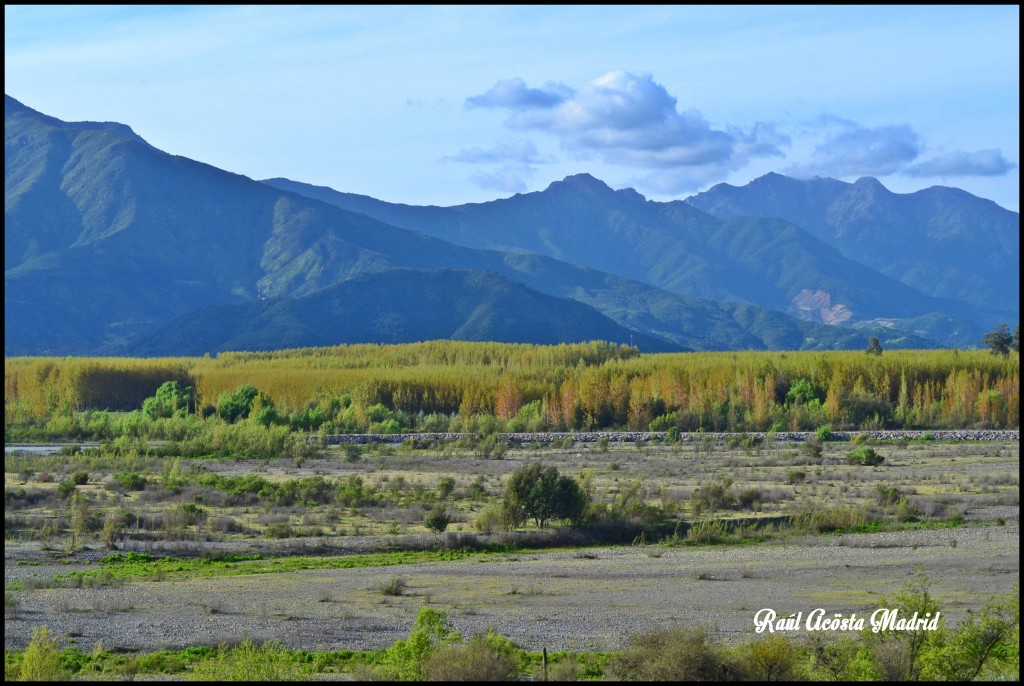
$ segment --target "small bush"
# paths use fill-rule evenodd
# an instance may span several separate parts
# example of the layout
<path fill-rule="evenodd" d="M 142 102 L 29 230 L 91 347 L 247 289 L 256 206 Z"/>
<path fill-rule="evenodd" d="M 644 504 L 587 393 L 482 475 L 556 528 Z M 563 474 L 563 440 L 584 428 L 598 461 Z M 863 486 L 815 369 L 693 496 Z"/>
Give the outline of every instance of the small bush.
<path fill-rule="evenodd" d="M 724 680 L 738 672 L 726 657 L 725 652 L 709 635 L 707 629 L 678 627 L 653 631 L 633 638 L 628 649 L 611 663 L 612 677 L 620 680 L 657 681 L 713 681 Z"/>
<path fill-rule="evenodd" d="M 738 493 L 736 497 L 738 503 L 741 508 L 748 509 L 757 509 L 764 498 L 760 488 L 752 487 L 743 490 Z"/>
<path fill-rule="evenodd" d="M 490 534 L 499 531 L 508 531 L 513 527 L 506 516 L 503 504 L 496 504 L 488 507 L 481 511 L 474 522 L 474 526 L 478 532 L 485 534 Z"/>
<path fill-rule="evenodd" d="M 500 438 L 498 434 L 491 434 L 480 440 L 476 447 L 476 452 L 480 457 L 494 459 L 502 459 L 508 450 L 508 444 Z"/>
<path fill-rule="evenodd" d="M 65 499 L 70 498 L 77 488 L 77 484 L 70 480 L 61 482 L 58 486 L 58 492 L 60 496 Z"/>
<path fill-rule="evenodd" d="M 70 481 L 76 485 L 86 485 L 89 480 L 89 476 L 88 472 L 79 471 L 72 474 Z"/>
<path fill-rule="evenodd" d="M 691 496 L 691 502 L 695 513 L 710 512 L 730 507 L 735 504 L 735 498 L 728 490 L 731 485 L 731 480 L 726 480 L 703 483 L 694 490 Z"/>
<path fill-rule="evenodd" d="M 515 646 L 506 638 L 489 630 L 486 635 L 480 634 L 474 635 L 467 643 L 442 645 L 425 660 L 422 667 L 422 680 L 427 681 L 506 681 L 515 680 L 518 671 Z"/>
<path fill-rule="evenodd" d="M 144 476 L 134 472 L 118 472 L 113 475 L 114 480 L 122 487 L 127 490 L 134 491 L 140 491 L 144 490 L 148 482 Z"/>
<path fill-rule="evenodd" d="M 350 463 L 357 463 L 362 457 L 362 446 L 356 443 L 346 443 L 343 449 L 345 460 Z"/>
<path fill-rule="evenodd" d="M 724 540 L 728 537 L 728 528 L 722 521 L 715 521 L 713 522 L 700 522 L 693 525 L 687 532 L 687 539 L 685 540 L 698 544 L 711 544 L 718 543 Z"/>
<path fill-rule="evenodd" d="M 445 532 L 451 520 L 444 505 L 437 505 L 426 516 L 424 522 L 425 526 L 431 531 L 437 533 Z"/>
<path fill-rule="evenodd" d="M 456 484 L 454 477 L 445 477 L 440 480 L 438 488 L 438 495 L 439 499 L 444 500 L 450 497 L 454 491 Z"/>
<path fill-rule="evenodd" d="M 382 595 L 389 596 L 403 596 L 407 587 L 407 578 L 400 576 L 393 576 L 386 581 L 379 583 L 377 589 Z"/>
<path fill-rule="evenodd" d="M 21 604 L 20 600 L 10 591 L 5 591 L 5 619 L 17 619 L 18 614 Z"/>
<path fill-rule="evenodd" d="M 807 457 L 817 458 L 821 458 L 823 453 L 823 448 L 819 439 L 815 438 L 806 441 L 802 444 L 800 450 L 801 454 Z"/>
<path fill-rule="evenodd" d="M 791 641 L 780 635 L 771 634 L 754 640 L 745 646 L 742 652 L 745 678 L 757 681 L 775 681 L 788 680 L 792 678 L 797 656 L 797 650 Z"/>
<path fill-rule="evenodd" d="M 883 507 L 889 508 L 894 507 L 903 499 L 903 493 L 897 488 L 890 486 L 885 486 L 880 484 L 875 487 L 876 502 Z"/>
<path fill-rule="evenodd" d="M 18 678 L 22 681 L 44 681 L 55 682 L 66 681 L 70 679 L 70 673 L 63 667 L 57 642 L 48 637 L 48 628 L 44 625 L 33 632 L 31 641 L 23 654 Z"/>
<path fill-rule="evenodd" d="M 300 667 L 288 650 L 275 642 L 257 645 L 247 640 L 235 648 L 221 647 L 219 655 L 201 660 L 195 664 L 189 676 L 189 680 L 210 682 L 225 681 L 251 681 L 256 682 L 279 681 L 300 681 L 306 679 L 308 670 Z"/>
<path fill-rule="evenodd" d="M 860 446 L 847 454 L 846 459 L 847 464 L 867 466 L 874 466 L 882 464 L 885 458 L 877 453 L 874 449 L 867 446 Z"/>
<path fill-rule="evenodd" d="M 792 470 L 787 473 L 787 483 L 791 485 L 797 485 L 801 483 L 805 480 L 806 476 L 806 472 L 799 470 Z"/>
<path fill-rule="evenodd" d="M 806 511 L 798 514 L 793 518 L 793 525 L 797 530 L 813 533 L 824 533 L 845 530 L 864 525 L 867 519 L 863 512 L 855 508 L 826 508 Z"/>

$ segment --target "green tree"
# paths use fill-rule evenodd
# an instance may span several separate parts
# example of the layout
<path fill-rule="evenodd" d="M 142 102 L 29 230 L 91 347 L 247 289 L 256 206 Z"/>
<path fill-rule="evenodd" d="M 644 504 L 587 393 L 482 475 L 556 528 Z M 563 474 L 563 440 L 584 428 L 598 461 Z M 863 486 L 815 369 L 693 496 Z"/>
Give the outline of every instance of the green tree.
<path fill-rule="evenodd" d="M 263 391 L 259 391 L 255 397 L 251 405 L 247 416 L 257 423 L 265 427 L 268 427 L 273 424 L 287 424 L 288 422 L 286 418 L 280 414 L 269 395 Z"/>
<path fill-rule="evenodd" d="M 217 414 L 227 421 L 233 423 L 248 416 L 259 393 L 255 387 L 246 384 L 240 386 L 231 392 L 226 391 L 220 394 L 217 403 Z"/>
<path fill-rule="evenodd" d="M 872 336 L 869 341 L 866 351 L 866 353 L 874 355 L 881 355 L 883 351 L 882 347 L 877 337 Z"/>
<path fill-rule="evenodd" d="M 745 646 L 742 655 L 745 667 L 745 677 L 751 680 L 766 681 L 778 681 L 790 679 L 796 663 L 797 653 L 796 647 L 787 639 L 780 635 L 771 634 L 756 639 Z"/>
<path fill-rule="evenodd" d="M 167 381 L 157 389 L 155 395 L 144 400 L 142 407 L 143 414 L 150 419 L 156 419 L 183 415 L 195 411 L 196 393 L 192 386 L 181 388 L 177 381 Z"/>
<path fill-rule="evenodd" d="M 450 622 L 446 613 L 428 608 L 424 608 L 419 611 L 413 627 L 407 639 L 397 641 L 384 652 L 379 667 L 379 675 L 387 680 L 402 681 L 418 681 L 423 679 L 423 666 L 431 654 L 441 646 L 456 643 L 461 640 L 461 635 Z"/>
<path fill-rule="evenodd" d="M 427 515 L 424 522 L 426 527 L 431 531 L 437 533 L 444 532 L 451 520 L 444 505 L 439 504 L 432 509 Z"/>
<path fill-rule="evenodd" d="M 922 656 L 934 632 L 923 628 L 902 631 L 896 630 L 884 630 L 876 633 L 870 628 L 865 628 L 862 634 L 869 652 L 870 660 L 878 678 L 884 681 L 916 681 L 921 679 L 924 662 Z M 940 612 L 939 606 L 930 592 L 934 582 L 919 568 L 913 580 L 908 582 L 892 602 L 885 601 L 879 606 L 894 609 L 904 618 L 912 617 L 916 613 L 919 618 L 930 619 Z"/>
<path fill-rule="evenodd" d="M 33 632 L 32 638 L 22 658 L 18 679 L 22 681 L 39 681 L 58 682 L 70 680 L 70 673 L 64 668 L 60 658 L 57 642 L 53 639 L 49 638 L 47 626 L 44 625 Z"/>
<path fill-rule="evenodd" d="M 1014 336 L 1010 334 L 1007 324 L 1001 324 L 992 331 L 985 334 L 982 338 L 982 343 L 989 348 L 992 353 L 1005 356 L 1009 354 L 1010 350 L 1014 348 Z"/>
<path fill-rule="evenodd" d="M 788 405 L 809 404 L 816 401 L 820 402 L 820 398 L 818 392 L 812 383 L 806 379 L 802 378 L 797 378 L 791 385 L 789 390 L 786 395 L 786 402 Z"/>
<path fill-rule="evenodd" d="M 935 633 L 922 655 L 922 677 L 931 680 L 965 681 L 984 680 L 1019 681 L 1019 584 L 1017 589 L 1002 598 L 992 598 L 979 613 L 969 612 L 968 617 L 952 632 L 944 630 Z"/>
<path fill-rule="evenodd" d="M 448 499 L 452 494 L 456 485 L 455 479 L 452 477 L 445 477 L 440 480 L 438 488 L 438 497 L 443 500 Z"/>
<path fill-rule="evenodd" d="M 561 475 L 554 466 L 545 468 L 539 463 L 532 463 L 518 468 L 511 476 L 504 495 L 504 508 L 510 520 L 519 523 L 531 517 L 541 529 L 550 519 L 565 519 L 578 524 L 589 502 L 589 497 L 574 478 Z"/>

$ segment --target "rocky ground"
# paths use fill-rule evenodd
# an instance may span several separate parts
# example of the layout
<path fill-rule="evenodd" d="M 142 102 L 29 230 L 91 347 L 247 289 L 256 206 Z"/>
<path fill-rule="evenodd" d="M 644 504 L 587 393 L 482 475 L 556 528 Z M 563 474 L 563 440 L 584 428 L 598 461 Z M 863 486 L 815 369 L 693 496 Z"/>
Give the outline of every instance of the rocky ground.
<path fill-rule="evenodd" d="M 25 647 L 34 628 L 46 624 L 53 636 L 90 651 L 99 640 L 107 649 L 154 650 L 254 639 L 275 639 L 290 647 L 323 650 L 381 648 L 406 635 L 420 607 L 445 610 L 464 635 L 494 628 L 528 649 L 608 650 L 621 646 L 629 636 L 661 625 L 706 624 L 732 640 L 751 635 L 756 611 L 772 607 L 780 616 L 821 607 L 832 613 L 865 615 L 880 607 L 921 569 L 935 582 L 933 590 L 948 620 L 956 624 L 971 609 L 979 609 L 991 594 L 1012 592 L 1019 577 L 1019 506 L 970 513 L 975 523 L 954 529 L 811 537 L 758 545 L 685 547 L 629 546 L 492 556 L 464 561 L 389 567 L 137 583 L 96 589 L 44 589 L 17 591 L 17 617 L 5 619 L 5 648 Z M 47 576 L 79 566 L 48 561 L 46 555 L 26 544 L 5 546 L 5 581 Z M 408 582 L 402 596 L 383 596 L 377 585 L 399 575 Z M 80 554 L 79 560 L 106 554 L 94 551 Z M 1000 516 L 1005 525 L 991 525 Z"/>

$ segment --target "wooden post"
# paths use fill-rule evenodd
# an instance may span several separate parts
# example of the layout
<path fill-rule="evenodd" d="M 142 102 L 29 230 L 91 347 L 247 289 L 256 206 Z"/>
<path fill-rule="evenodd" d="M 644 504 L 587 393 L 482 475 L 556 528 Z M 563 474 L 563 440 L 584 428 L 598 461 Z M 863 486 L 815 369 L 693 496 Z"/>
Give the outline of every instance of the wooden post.
<path fill-rule="evenodd" d="M 542 650 L 543 681 L 547 682 L 548 678 L 548 664 L 547 651 L 545 646 Z"/>

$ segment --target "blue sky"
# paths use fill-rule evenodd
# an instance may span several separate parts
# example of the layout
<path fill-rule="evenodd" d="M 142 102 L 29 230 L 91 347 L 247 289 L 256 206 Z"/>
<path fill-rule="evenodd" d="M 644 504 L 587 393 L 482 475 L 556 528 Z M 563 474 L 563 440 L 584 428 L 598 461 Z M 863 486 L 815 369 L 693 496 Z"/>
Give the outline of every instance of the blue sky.
<path fill-rule="evenodd" d="M 64 120 L 122 121 L 158 148 L 258 179 L 279 176 L 396 202 L 445 205 L 482 201 L 540 189 L 570 174 L 588 172 L 616 188 L 631 186 L 653 200 L 681 199 L 721 181 L 741 185 L 770 171 L 797 176 L 829 176 L 848 181 L 874 175 L 893 191 L 905 193 L 935 185 L 957 186 L 1019 212 L 1019 8 L 1015 6 L 960 7 L 842 6 L 827 7 L 571 6 L 419 6 L 255 7 L 233 6 L 52 7 L 7 5 L 5 9 L 5 92 L 31 107 Z"/>

